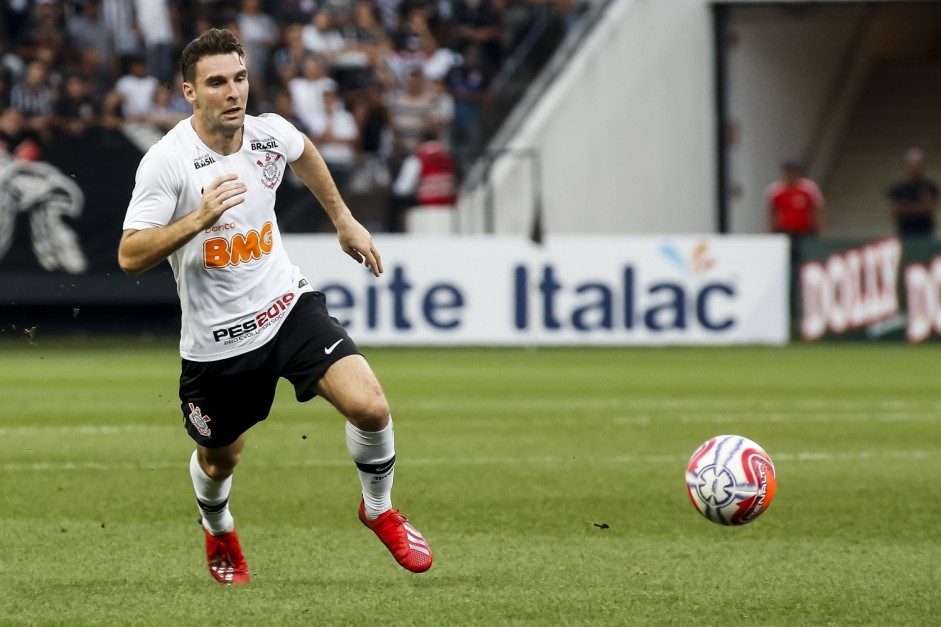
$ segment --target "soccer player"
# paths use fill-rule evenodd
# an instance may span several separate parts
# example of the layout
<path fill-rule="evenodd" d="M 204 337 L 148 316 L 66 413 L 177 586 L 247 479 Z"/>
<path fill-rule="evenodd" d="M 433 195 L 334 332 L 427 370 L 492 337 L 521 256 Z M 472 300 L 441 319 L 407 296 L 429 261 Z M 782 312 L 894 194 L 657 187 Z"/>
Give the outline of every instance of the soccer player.
<path fill-rule="evenodd" d="M 244 113 L 250 85 L 240 42 L 227 30 L 211 29 L 187 45 L 182 54 L 183 95 L 193 106 L 193 115 L 177 124 L 141 159 L 118 253 L 121 269 L 134 276 L 168 258 L 177 282 L 182 311 L 180 396 L 185 428 L 197 444 L 189 465 L 204 531 L 209 571 L 219 583 L 248 584 L 250 577 L 228 505 L 233 473 L 244 447 L 248 428 L 268 417 L 279 376 L 290 380 L 300 403 L 320 394 L 346 417 L 346 442 L 363 486 L 358 518 L 379 537 L 401 566 L 415 573 L 430 569 L 433 557 L 426 541 L 390 503 L 395 459 L 393 427 L 387 400 L 372 370 L 342 326 L 326 312 L 324 295 L 315 291 L 285 254 L 274 211 L 275 194 L 288 165 L 318 199 L 336 227 L 340 248 L 379 277 L 383 262 L 368 231 L 350 214 L 314 144 L 289 123 L 277 115 L 248 116 Z"/>

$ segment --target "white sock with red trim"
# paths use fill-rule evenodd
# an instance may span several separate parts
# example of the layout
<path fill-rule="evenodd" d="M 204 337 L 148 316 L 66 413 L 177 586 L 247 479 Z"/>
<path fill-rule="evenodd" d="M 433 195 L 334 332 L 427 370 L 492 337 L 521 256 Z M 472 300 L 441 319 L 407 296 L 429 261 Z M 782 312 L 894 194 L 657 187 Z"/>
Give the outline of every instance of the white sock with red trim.
<path fill-rule="evenodd" d="M 361 484 L 365 511 L 368 519 L 373 520 L 392 507 L 391 494 L 394 477 L 395 456 L 393 427 L 391 417 L 387 425 L 383 430 L 372 432 L 364 431 L 346 421 L 346 440 L 348 451 L 356 464 Z"/>

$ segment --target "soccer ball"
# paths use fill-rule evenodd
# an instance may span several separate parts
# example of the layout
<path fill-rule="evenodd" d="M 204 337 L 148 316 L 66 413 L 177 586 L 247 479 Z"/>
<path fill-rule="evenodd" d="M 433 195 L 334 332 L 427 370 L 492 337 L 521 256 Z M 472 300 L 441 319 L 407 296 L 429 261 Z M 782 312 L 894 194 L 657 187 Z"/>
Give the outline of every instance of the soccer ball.
<path fill-rule="evenodd" d="M 688 496 L 699 513 L 712 522 L 723 525 L 742 525 L 753 521 L 769 507 L 776 490 L 776 478 L 774 466 L 768 454 L 755 441 L 736 435 L 719 435 L 704 442 L 692 455 L 686 471 L 686 483 Z"/>

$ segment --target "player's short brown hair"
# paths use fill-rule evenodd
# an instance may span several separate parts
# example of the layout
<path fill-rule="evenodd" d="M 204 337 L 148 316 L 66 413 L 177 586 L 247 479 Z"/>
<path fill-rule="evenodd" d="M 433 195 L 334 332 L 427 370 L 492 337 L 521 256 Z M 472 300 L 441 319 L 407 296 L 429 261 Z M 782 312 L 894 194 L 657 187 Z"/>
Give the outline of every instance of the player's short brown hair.
<path fill-rule="evenodd" d="M 242 44 L 230 30 L 213 28 L 207 31 L 189 43 L 184 49 L 181 56 L 181 70 L 184 81 L 192 83 L 195 78 L 195 68 L 199 60 L 207 56 L 229 54 L 234 52 L 238 54 L 240 58 L 244 56 Z"/>

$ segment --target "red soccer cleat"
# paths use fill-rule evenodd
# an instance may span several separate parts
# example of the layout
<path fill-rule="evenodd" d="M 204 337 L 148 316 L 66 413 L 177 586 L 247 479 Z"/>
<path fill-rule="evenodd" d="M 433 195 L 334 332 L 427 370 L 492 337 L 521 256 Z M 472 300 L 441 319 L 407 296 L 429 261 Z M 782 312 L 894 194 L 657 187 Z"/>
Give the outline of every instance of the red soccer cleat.
<path fill-rule="evenodd" d="M 359 507 L 359 518 L 362 523 L 373 531 L 390 551 L 398 563 L 404 568 L 412 572 L 419 573 L 427 571 L 432 565 L 433 557 L 429 546 L 421 534 L 407 522 L 407 518 L 400 514 L 399 510 L 388 510 L 374 520 L 369 520 L 366 515 L 362 500 Z"/>
<path fill-rule="evenodd" d="M 213 535 L 203 527 L 206 541 L 207 560 L 210 573 L 218 582 L 225 584 L 249 584 L 250 576 L 245 559 L 240 546 L 237 534 L 234 530 L 218 536 Z"/>

